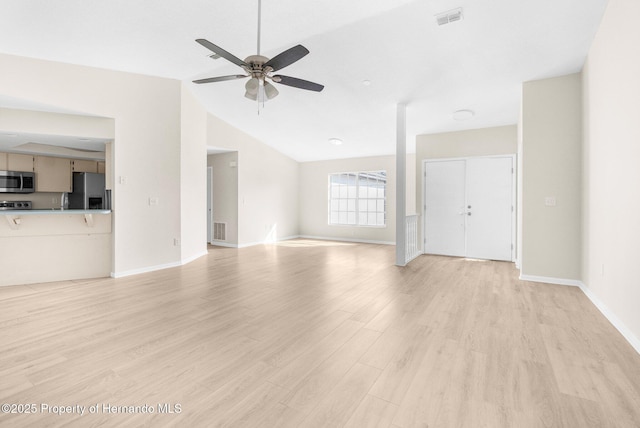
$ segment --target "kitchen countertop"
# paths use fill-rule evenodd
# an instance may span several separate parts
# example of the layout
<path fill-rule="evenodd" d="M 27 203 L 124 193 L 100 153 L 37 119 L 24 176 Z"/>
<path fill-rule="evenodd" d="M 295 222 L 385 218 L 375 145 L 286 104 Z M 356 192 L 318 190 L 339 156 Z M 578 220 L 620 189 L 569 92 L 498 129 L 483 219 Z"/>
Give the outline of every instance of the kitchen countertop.
<path fill-rule="evenodd" d="M 110 214 L 112 210 L 90 209 L 92 210 L 69 209 L 33 209 L 29 210 L 0 210 L 0 215 L 20 216 L 27 215 L 62 215 L 66 214 L 70 215 L 79 214 Z"/>

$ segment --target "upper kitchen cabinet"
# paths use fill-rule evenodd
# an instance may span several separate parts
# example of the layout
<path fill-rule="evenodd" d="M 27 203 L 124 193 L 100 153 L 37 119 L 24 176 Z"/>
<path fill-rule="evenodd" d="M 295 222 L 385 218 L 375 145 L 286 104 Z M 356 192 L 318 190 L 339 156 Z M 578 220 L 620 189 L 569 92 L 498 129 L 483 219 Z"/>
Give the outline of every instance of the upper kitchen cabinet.
<path fill-rule="evenodd" d="M 69 159 L 44 156 L 35 156 L 36 192 L 72 192 L 72 175 L 71 160 Z"/>
<path fill-rule="evenodd" d="M 106 163 L 103 161 L 98 161 L 98 165 L 97 163 L 98 169 L 98 173 L 106 174 Z"/>
<path fill-rule="evenodd" d="M 12 171 L 29 172 L 34 172 L 34 156 L 30 155 L 11 153 L 7 153 L 7 166 L 6 170 Z"/>
<path fill-rule="evenodd" d="M 97 173 L 99 172 L 98 167 L 98 161 L 86 160 L 79 160 L 77 159 L 72 161 L 72 168 L 73 172 L 82 172 Z"/>
<path fill-rule="evenodd" d="M 7 161 L 7 153 L 4 153 L 0 152 L 0 171 L 4 170 L 8 170 Z"/>

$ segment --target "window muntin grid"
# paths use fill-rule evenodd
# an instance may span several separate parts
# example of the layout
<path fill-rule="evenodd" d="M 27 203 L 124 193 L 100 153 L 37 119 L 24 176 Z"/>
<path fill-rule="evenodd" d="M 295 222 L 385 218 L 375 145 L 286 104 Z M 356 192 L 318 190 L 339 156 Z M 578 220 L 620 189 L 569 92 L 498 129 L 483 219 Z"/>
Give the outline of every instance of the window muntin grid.
<path fill-rule="evenodd" d="M 386 225 L 386 188 L 387 178 L 386 171 L 350 172 L 329 174 L 329 206 L 328 221 L 329 225 L 343 225 L 377 227 L 382 227 Z"/>

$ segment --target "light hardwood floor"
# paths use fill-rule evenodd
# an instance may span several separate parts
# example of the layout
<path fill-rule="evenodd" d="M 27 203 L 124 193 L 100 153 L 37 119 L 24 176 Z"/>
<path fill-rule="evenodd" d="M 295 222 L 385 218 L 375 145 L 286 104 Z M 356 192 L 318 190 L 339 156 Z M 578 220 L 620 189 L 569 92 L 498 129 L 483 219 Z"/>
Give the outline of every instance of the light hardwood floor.
<path fill-rule="evenodd" d="M 120 279 L 78 281 L 0 288 L 0 403 L 37 404 L 37 414 L 0 414 L 0 426 L 158 426 L 213 427 L 636 427 L 640 426 L 640 357 L 577 288 L 519 281 L 513 264 L 422 255 L 405 268 L 393 267 L 394 247 L 302 240 L 294 240 L 275 245 L 239 249 L 211 248 L 208 256 L 182 267 Z M 152 405 L 154 414 L 104 414 L 104 406 L 139 406 Z M 42 413 L 40 405 L 86 406 L 85 415 Z M 180 405 L 180 413 L 158 413 L 158 404 Z M 96 414 L 88 414 L 90 405 L 100 404 Z"/>

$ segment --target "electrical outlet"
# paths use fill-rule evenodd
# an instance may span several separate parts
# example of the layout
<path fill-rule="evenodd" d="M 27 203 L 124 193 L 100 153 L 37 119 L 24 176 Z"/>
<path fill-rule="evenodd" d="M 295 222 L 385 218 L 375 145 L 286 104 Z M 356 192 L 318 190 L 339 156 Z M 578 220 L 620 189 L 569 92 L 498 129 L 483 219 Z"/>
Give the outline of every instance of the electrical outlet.
<path fill-rule="evenodd" d="M 120 176 L 119 179 L 119 184 L 123 185 L 127 184 L 127 177 L 125 176 Z"/>
<path fill-rule="evenodd" d="M 158 205 L 159 201 L 158 197 L 149 197 L 148 202 L 148 203 L 150 206 L 154 206 Z"/>
<path fill-rule="evenodd" d="M 555 207 L 557 203 L 556 198 L 554 197 L 545 197 L 545 206 L 550 207 Z"/>
<path fill-rule="evenodd" d="M 180 246 L 180 239 L 176 238 L 174 238 L 174 246 Z"/>

